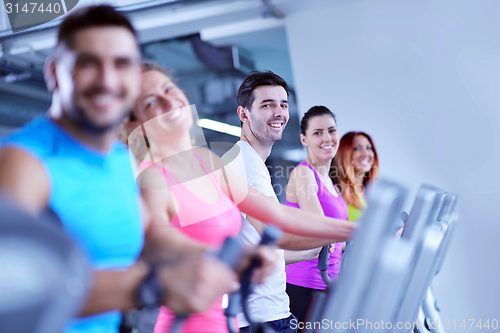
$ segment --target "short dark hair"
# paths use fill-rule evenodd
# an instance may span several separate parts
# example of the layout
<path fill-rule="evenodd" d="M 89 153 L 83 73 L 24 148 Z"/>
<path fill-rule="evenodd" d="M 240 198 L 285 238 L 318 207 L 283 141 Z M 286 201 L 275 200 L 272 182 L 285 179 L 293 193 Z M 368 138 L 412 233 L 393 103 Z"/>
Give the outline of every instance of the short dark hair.
<path fill-rule="evenodd" d="M 261 72 L 257 71 L 253 71 L 245 79 L 238 89 L 237 98 L 238 105 L 249 109 L 253 103 L 255 98 L 253 94 L 254 89 L 260 86 L 282 86 L 285 90 L 289 96 L 289 94 L 286 81 L 282 78 L 271 71 L 267 71 Z"/>
<path fill-rule="evenodd" d="M 327 107 L 323 106 L 313 106 L 305 113 L 301 121 L 300 126 L 301 132 L 304 136 L 305 135 L 308 128 L 309 120 L 317 116 L 328 115 L 329 115 L 334 119 L 335 123 L 337 123 L 335 114 L 328 109 Z"/>
<path fill-rule="evenodd" d="M 113 26 L 118 27 L 122 27 L 130 31 L 137 40 L 137 34 L 129 19 L 122 13 L 118 11 L 113 7 L 108 5 L 99 5 L 95 6 L 88 6 L 74 11 L 67 15 L 60 25 L 59 28 L 57 46 L 65 44 L 68 48 L 72 49 L 72 43 L 74 35 L 81 30 L 92 27 L 108 27 Z"/>

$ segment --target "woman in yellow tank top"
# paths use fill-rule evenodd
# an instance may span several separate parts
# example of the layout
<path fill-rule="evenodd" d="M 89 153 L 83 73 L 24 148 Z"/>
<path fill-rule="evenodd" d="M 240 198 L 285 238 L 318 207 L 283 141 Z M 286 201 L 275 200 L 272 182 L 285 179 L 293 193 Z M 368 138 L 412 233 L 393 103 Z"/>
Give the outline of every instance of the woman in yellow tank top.
<path fill-rule="evenodd" d="M 365 194 L 366 187 L 374 183 L 378 176 L 378 158 L 373 141 L 369 135 L 363 132 L 349 132 L 342 137 L 340 141 L 338 153 L 339 170 L 338 174 L 333 176 L 340 177 L 342 188 L 341 194 L 348 205 L 348 221 L 357 221 L 362 217 L 367 205 Z"/>

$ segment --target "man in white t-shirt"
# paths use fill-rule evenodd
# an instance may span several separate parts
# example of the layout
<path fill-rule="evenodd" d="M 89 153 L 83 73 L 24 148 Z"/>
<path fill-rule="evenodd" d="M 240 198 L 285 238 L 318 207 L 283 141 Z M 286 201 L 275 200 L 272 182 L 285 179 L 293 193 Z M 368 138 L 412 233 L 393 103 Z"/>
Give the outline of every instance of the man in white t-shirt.
<path fill-rule="evenodd" d="M 268 196 L 272 196 L 278 200 L 272 186 L 269 172 L 264 162 L 268 157 L 275 142 L 281 140 L 283 131 L 289 119 L 287 82 L 273 72 L 254 72 L 247 77 L 241 85 L 238 91 L 237 101 L 239 106 L 237 111 L 241 121 L 241 138 L 236 144 L 240 151 L 240 156 L 228 164 L 231 169 L 251 186 Z M 249 307 L 254 319 L 259 321 L 266 322 L 278 333 L 295 333 L 297 324 L 291 325 L 291 320 L 295 318 L 289 311 L 289 299 L 286 293 L 286 283 L 284 250 L 307 250 L 330 244 L 333 240 L 303 237 L 289 234 L 284 234 L 279 243 L 279 251 L 280 259 L 276 269 L 265 284 L 257 285 L 249 300 Z M 265 224 L 251 217 L 244 216 L 243 223 L 238 238 L 243 244 L 259 244 Z M 251 332 L 248 321 L 240 310 L 238 318 L 241 333 L 257 333 Z M 228 153 L 224 156 L 235 156 L 233 151 Z"/>

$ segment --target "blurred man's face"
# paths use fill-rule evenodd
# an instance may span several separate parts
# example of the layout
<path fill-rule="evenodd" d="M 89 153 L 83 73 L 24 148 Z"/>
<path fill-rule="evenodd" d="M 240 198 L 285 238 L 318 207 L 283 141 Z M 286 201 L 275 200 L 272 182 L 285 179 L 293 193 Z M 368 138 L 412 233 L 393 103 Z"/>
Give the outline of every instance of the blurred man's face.
<path fill-rule="evenodd" d="M 93 132 L 102 133 L 116 127 L 132 109 L 139 95 L 142 76 L 140 65 L 140 55 L 134 35 L 128 30 L 122 27 L 91 27 L 80 31 L 74 35 L 71 50 L 65 50 L 56 62 L 56 79 L 63 111 L 75 124 Z"/>

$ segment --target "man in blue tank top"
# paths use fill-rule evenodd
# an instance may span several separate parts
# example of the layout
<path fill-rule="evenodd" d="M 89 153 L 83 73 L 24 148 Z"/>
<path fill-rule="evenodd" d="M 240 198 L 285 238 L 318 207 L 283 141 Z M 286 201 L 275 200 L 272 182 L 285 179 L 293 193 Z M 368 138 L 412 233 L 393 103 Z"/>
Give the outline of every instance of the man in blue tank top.
<path fill-rule="evenodd" d="M 78 10 L 67 16 L 60 26 L 57 45 L 46 69 L 47 85 L 54 94 L 50 117 L 42 117 L 2 140 L 0 154 L 0 189 L 35 217 L 48 212 L 57 216 L 63 229 L 84 253 L 94 271 L 93 288 L 78 318 L 69 321 L 64 332 L 83 332 L 104 333 L 117 332 L 121 318 L 120 311 L 138 306 L 136 291 L 149 272 L 149 265 L 138 261 L 140 255 L 147 259 L 161 260 L 171 265 L 160 268 L 157 275 L 164 293 L 161 303 L 179 312 L 202 311 L 214 301 L 216 296 L 234 290 L 237 275 L 217 260 L 201 256 L 204 248 L 183 236 L 173 228 L 156 228 L 152 234 L 147 207 L 141 206 L 140 192 L 134 180 L 129 153 L 124 146 L 115 140 L 119 125 L 129 113 L 139 94 L 142 75 L 136 32 L 126 17 L 109 6 L 95 6 Z"/>

